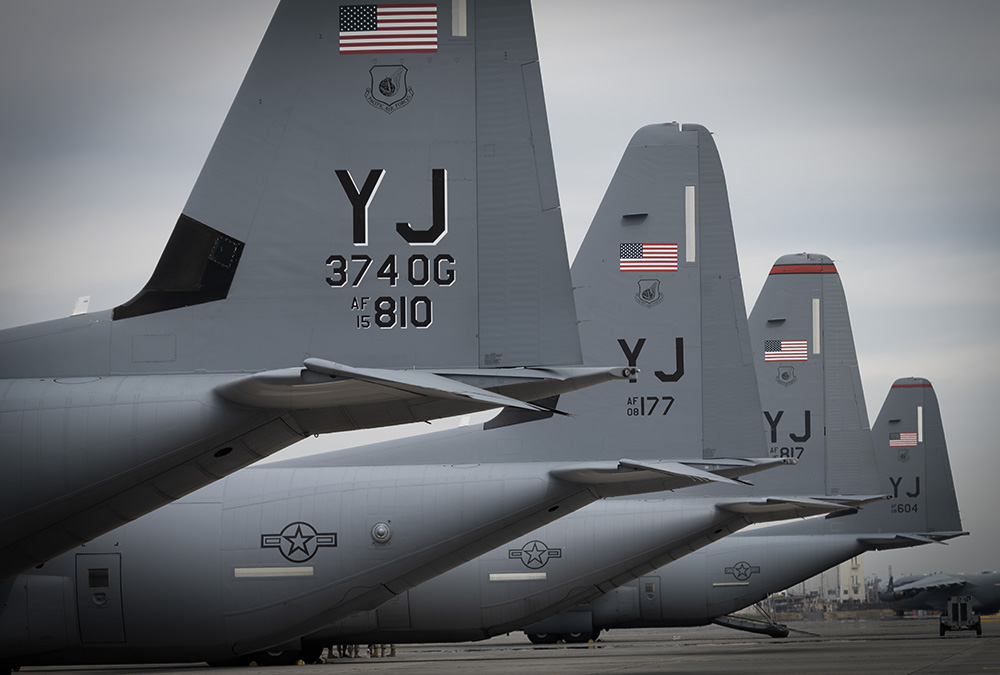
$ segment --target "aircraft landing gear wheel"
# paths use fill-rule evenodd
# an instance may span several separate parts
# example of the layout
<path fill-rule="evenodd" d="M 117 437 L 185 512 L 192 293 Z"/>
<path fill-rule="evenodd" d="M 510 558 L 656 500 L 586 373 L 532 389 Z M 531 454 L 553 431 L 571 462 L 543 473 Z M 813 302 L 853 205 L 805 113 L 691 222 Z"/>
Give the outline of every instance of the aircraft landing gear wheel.
<path fill-rule="evenodd" d="M 981 621 L 977 623 L 975 628 L 977 636 L 981 636 L 982 634 L 982 628 Z"/>
<path fill-rule="evenodd" d="M 530 641 L 535 644 L 554 644 L 559 640 L 559 635 L 549 633 L 551 634 L 526 634 Z"/>
<path fill-rule="evenodd" d="M 561 638 L 567 643 L 576 644 L 581 643 L 585 643 L 590 639 L 591 633 L 589 632 L 577 632 L 575 633 L 569 633 L 561 635 Z"/>
<path fill-rule="evenodd" d="M 242 658 L 248 663 L 255 663 L 259 666 L 285 666 L 298 664 L 302 653 L 298 650 L 267 650 L 249 655 Z"/>
<path fill-rule="evenodd" d="M 943 638 L 945 634 L 947 629 L 946 628 L 942 623 L 939 627 L 939 636 Z"/>

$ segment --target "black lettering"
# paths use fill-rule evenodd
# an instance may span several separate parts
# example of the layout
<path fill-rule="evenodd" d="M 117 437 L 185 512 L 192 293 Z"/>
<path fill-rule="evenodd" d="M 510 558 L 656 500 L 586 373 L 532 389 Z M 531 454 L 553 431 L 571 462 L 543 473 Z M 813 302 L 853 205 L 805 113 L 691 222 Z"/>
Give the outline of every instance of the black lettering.
<path fill-rule="evenodd" d="M 915 479 L 916 487 L 916 492 L 913 493 L 909 492 L 906 493 L 908 497 L 912 498 L 916 498 L 920 493 L 920 479 L 918 475 Z"/>
<path fill-rule="evenodd" d="M 452 267 L 444 268 L 443 264 L 454 265 L 455 261 L 451 255 L 447 254 L 439 254 L 434 261 L 434 282 L 440 286 L 450 286 L 455 280 L 455 271 Z"/>
<path fill-rule="evenodd" d="M 804 413 L 804 427 L 805 425 L 804 435 L 800 436 L 790 432 L 789 436 L 793 441 L 799 443 L 807 441 L 811 436 L 811 411 L 807 410 Z"/>
<path fill-rule="evenodd" d="M 352 287 L 356 287 L 359 285 L 371 264 L 372 260 L 368 255 L 351 255 L 351 262 L 362 262 L 362 269 L 358 275 L 352 283 Z"/>
<path fill-rule="evenodd" d="M 368 208 L 376 191 L 385 173 L 384 169 L 371 169 L 362 188 L 358 189 L 349 171 L 345 170 L 336 170 L 335 172 L 342 185 L 345 192 L 352 205 L 353 213 L 353 244 L 364 246 L 368 243 L 367 237 L 368 233 Z"/>
<path fill-rule="evenodd" d="M 676 367 L 674 373 L 668 375 L 661 371 L 655 371 L 654 373 L 659 380 L 663 382 L 675 382 L 682 378 L 684 374 L 683 343 L 683 338 L 679 337 L 675 339 L 675 361 Z"/>
<path fill-rule="evenodd" d="M 619 338 L 617 341 L 627 360 L 630 368 L 635 368 L 637 365 L 637 359 L 643 347 L 646 340 L 645 338 L 639 338 L 635 346 L 634 350 L 630 348 L 624 339 Z"/>
<path fill-rule="evenodd" d="M 661 399 L 667 402 L 666 406 L 663 411 L 662 415 L 666 415 L 669 411 L 675 401 L 674 397 L 666 396 Z"/>
<path fill-rule="evenodd" d="M 899 486 L 902 481 L 902 477 L 895 478 L 891 477 L 889 479 L 893 487 L 893 494 L 894 498 L 898 498 Z"/>
<path fill-rule="evenodd" d="M 653 396 L 649 396 L 645 398 L 650 400 L 652 404 L 647 412 L 644 411 L 644 414 L 651 416 L 656 407 L 659 402 L 658 397 Z"/>
<path fill-rule="evenodd" d="M 410 305 L 411 322 L 417 328 L 426 328 L 431 325 L 433 319 L 432 314 L 432 307 L 431 300 L 425 296 L 416 296 L 411 300 Z"/>
<path fill-rule="evenodd" d="M 447 182 L 445 169 L 432 169 L 432 224 L 429 229 L 420 231 L 414 230 L 409 222 L 396 222 L 396 228 L 398 233 L 409 243 L 415 245 L 429 245 L 436 244 L 447 232 Z"/>
<path fill-rule="evenodd" d="M 393 328 L 396 324 L 396 304 L 394 298 L 385 296 L 381 296 L 375 300 L 374 306 L 376 310 L 375 319 L 376 325 L 381 328 Z"/>
<path fill-rule="evenodd" d="M 417 254 L 410 257 L 408 261 L 408 279 L 410 284 L 414 286 L 423 286 L 427 284 L 429 280 L 429 268 L 427 256 Z"/>
<path fill-rule="evenodd" d="M 779 410 L 776 416 L 773 419 L 768 411 L 762 411 L 771 429 L 771 443 L 777 443 L 777 426 L 784 413 L 784 410 Z"/>
<path fill-rule="evenodd" d="M 399 276 L 396 270 L 396 259 L 394 254 L 389 254 L 377 272 L 377 278 L 384 279 L 390 282 L 389 283 L 390 287 L 395 287 L 397 278 Z"/>
<path fill-rule="evenodd" d="M 326 265 L 332 268 L 331 273 L 334 275 L 326 278 L 326 282 L 332 287 L 338 287 L 342 286 L 346 283 L 347 279 L 346 271 L 347 267 L 346 259 L 338 255 L 332 255 L 326 260 Z"/>

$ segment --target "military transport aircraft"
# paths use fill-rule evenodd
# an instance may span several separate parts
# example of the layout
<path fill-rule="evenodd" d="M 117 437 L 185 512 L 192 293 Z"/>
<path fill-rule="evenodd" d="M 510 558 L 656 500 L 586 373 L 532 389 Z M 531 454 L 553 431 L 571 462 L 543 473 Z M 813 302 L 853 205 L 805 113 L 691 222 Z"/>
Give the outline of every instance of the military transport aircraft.
<path fill-rule="evenodd" d="M 634 363 L 647 358 L 656 384 L 616 383 L 566 396 L 582 414 L 570 419 L 508 411 L 476 430 L 463 429 L 249 468 L 18 578 L 23 610 L 0 614 L 3 641 L 21 640 L 0 657 L 12 664 L 97 663 L 128 661 L 224 660 L 273 645 L 290 661 L 319 653 L 287 638 L 309 634 L 367 604 L 372 607 L 475 555 L 481 539 L 496 540 L 477 519 L 494 495 L 506 495 L 508 511 L 524 502 L 536 524 L 553 520 L 549 498 L 577 489 L 559 505 L 559 514 L 581 504 L 590 492 L 606 495 L 634 487 L 611 484 L 629 480 L 652 484 L 642 469 L 666 469 L 677 486 L 717 473 L 732 477 L 787 458 L 731 461 L 720 456 L 730 447 L 766 455 L 752 362 L 742 360 L 750 352 L 732 230 L 721 165 L 710 132 L 698 126 L 670 124 L 643 128 L 633 139 L 574 265 L 574 278 L 588 293 L 584 324 L 585 363 L 627 352 Z M 840 494 L 817 500 L 794 495 L 784 485 L 781 497 L 722 493 L 673 509 L 670 500 L 615 502 L 612 514 L 636 517 L 624 526 L 613 517 L 585 521 L 587 533 L 571 528 L 578 536 L 608 537 L 622 549 L 605 551 L 622 570 L 612 575 L 615 584 L 637 575 L 629 561 L 669 560 L 753 522 L 829 511 L 857 503 Z M 590 548 L 556 547 L 543 538 L 503 549 L 506 567 L 489 570 L 498 594 L 538 585 L 555 563 L 582 564 Z M 681 261 L 649 262 L 655 269 L 632 272 L 622 249 L 622 237 L 680 243 Z M 724 382 L 717 364 L 729 366 L 735 384 L 746 374 L 754 386 L 744 400 L 701 393 Z M 42 589 L 31 599 L 35 587 L 48 590 L 49 633 L 60 636 L 43 644 L 32 633 L 30 608 L 42 603 Z M 593 597 L 593 587 L 558 587 L 571 604 Z M 530 531 L 497 518 L 493 526 L 508 539 Z M 471 529 L 457 542 L 438 543 L 462 517 L 460 524 Z M 658 278 L 669 292 L 637 293 Z M 630 462 L 607 461 L 628 452 L 641 458 Z M 259 663 L 275 656 L 271 651 L 251 657 Z M 661 339 L 668 322 L 677 339 Z M 93 609 L 95 596 L 107 603 L 103 612 Z M 664 352 L 677 361 L 672 369 L 665 368 Z M 339 487 L 365 477 L 354 491 Z M 102 585 L 90 589 L 91 568 Z M 186 554 L 179 560 L 170 552 L 182 547 Z M 463 601 L 448 591 L 449 605 Z M 675 461 L 653 463 L 661 454 Z M 103 630 L 99 618 L 114 619 Z M 821 479 L 814 493 L 825 493 Z"/>
<path fill-rule="evenodd" d="M 376 611 L 354 617 L 304 639 L 306 645 L 359 642 L 396 642 L 474 640 L 526 628 L 534 641 L 587 640 L 599 633 L 613 611 L 633 619 L 656 616 L 662 605 L 676 614 L 701 610 L 689 602 L 705 593 L 712 602 L 743 594 L 762 570 L 771 569 L 756 558 L 728 554 L 727 541 L 748 539 L 775 526 L 726 538 L 661 567 L 676 556 L 649 525 L 672 510 L 688 517 L 709 501 L 727 509 L 722 495 L 696 498 L 690 490 L 669 500 L 627 499 L 595 504 L 407 592 Z M 796 254 L 781 257 L 774 265 L 749 319 L 749 333 L 753 342 L 768 447 L 772 456 L 794 456 L 799 463 L 788 470 L 759 476 L 754 487 L 710 491 L 731 494 L 730 499 L 793 500 L 799 495 L 846 496 L 864 490 L 892 490 L 890 485 L 879 479 L 844 293 L 834 265 L 827 256 Z M 827 543 L 820 536 L 817 543 L 783 549 L 783 560 L 803 563 L 823 551 Z M 842 523 L 868 519 L 889 507 L 882 503 L 865 506 L 858 514 L 819 522 Z M 496 580 L 526 567 L 535 575 L 522 583 L 499 584 Z M 890 520 L 869 531 L 887 533 L 912 526 Z M 567 599 L 594 598 L 589 606 L 567 608 Z M 574 280 L 587 269 L 574 262 Z M 711 585 L 702 585 L 706 573 L 712 576 Z M 814 521 L 785 525 L 800 528 Z M 846 547 L 858 547 L 855 536 Z"/>
<path fill-rule="evenodd" d="M 787 635 L 787 629 L 772 621 L 754 622 L 730 614 L 864 552 L 941 542 L 963 534 L 938 403 L 930 382 L 921 378 L 902 378 L 893 384 L 872 430 L 881 482 L 895 497 L 887 503 L 868 506 L 857 514 L 772 525 L 734 535 L 611 592 L 590 606 L 576 609 L 591 616 L 594 636 L 602 629 L 648 626 L 688 626 L 712 623 L 779 636 Z M 652 597 L 646 597 L 642 592 L 654 580 L 658 585 Z"/>
<path fill-rule="evenodd" d="M 527 403 L 621 375 L 623 368 L 571 368 L 581 357 L 529 0 L 499 3 L 458 0 L 374 9 L 323 0 L 281 1 L 186 205 L 145 288 L 116 308 L 0 331 L 0 580 L 14 575 L 312 434 L 426 420 L 501 406 L 550 413 L 544 405 Z M 391 28 L 398 22 L 421 24 L 419 39 Z"/>
<path fill-rule="evenodd" d="M 979 614 L 992 614 L 1000 611 L 1000 573 L 992 571 L 978 573 L 939 573 L 901 577 L 895 580 L 890 577 L 889 588 L 879 595 L 881 601 L 890 603 L 897 612 L 909 610 L 929 610 L 941 612 L 947 606 L 949 596 L 971 596 L 973 611 Z"/>

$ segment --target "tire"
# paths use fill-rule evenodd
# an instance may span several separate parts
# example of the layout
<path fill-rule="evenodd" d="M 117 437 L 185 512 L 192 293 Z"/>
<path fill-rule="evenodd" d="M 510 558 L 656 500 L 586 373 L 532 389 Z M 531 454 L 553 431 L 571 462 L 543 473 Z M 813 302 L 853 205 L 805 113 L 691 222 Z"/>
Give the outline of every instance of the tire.
<path fill-rule="evenodd" d="M 945 625 L 940 623 L 939 628 L 939 635 L 940 637 L 944 637 L 947 629 Z"/>
<path fill-rule="evenodd" d="M 526 634 L 529 640 L 534 644 L 555 644 L 558 640 L 560 636 L 557 634 L 548 633 L 550 634 Z"/>
<path fill-rule="evenodd" d="M 267 650 L 248 655 L 243 658 L 248 664 L 252 662 L 260 666 L 285 666 L 298 664 L 302 653 L 298 650 Z"/>
<path fill-rule="evenodd" d="M 579 632 L 575 633 L 568 633 L 558 636 L 567 643 L 574 644 L 587 643 L 591 638 L 591 632 Z"/>
<path fill-rule="evenodd" d="M 982 634 L 982 628 L 981 621 L 980 621 L 976 624 L 975 628 L 977 636 L 981 636 Z"/>

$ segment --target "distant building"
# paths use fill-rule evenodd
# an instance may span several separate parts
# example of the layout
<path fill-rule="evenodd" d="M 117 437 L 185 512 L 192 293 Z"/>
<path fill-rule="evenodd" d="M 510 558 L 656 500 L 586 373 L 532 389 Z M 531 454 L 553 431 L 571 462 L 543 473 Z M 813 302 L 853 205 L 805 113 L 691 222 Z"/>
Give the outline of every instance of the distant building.
<path fill-rule="evenodd" d="M 864 576 L 863 555 L 858 555 L 803 582 L 789 589 L 790 594 L 806 596 L 829 602 L 866 601 L 866 590 Z"/>
<path fill-rule="evenodd" d="M 843 601 L 867 601 L 864 579 L 864 569 L 862 556 L 858 555 L 842 563 L 838 567 L 839 599 Z"/>

